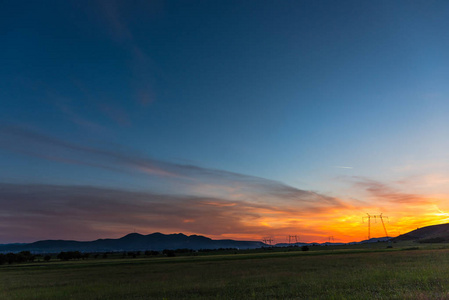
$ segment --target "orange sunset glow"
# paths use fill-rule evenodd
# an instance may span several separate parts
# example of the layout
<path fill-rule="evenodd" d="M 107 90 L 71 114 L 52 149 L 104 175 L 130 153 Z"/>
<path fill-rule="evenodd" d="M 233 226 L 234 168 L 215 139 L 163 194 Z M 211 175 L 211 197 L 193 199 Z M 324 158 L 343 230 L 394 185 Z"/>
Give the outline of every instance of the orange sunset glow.
<path fill-rule="evenodd" d="M 0 244 L 21 243 L 57 239 L 87 241 L 106 238 L 119 238 L 134 232 L 146 235 L 153 233 L 200 235 L 214 239 L 286 242 L 294 235 L 301 242 L 356 242 L 372 238 L 393 237 L 421 227 L 449 222 L 449 23 L 447 3 L 440 1 L 399 3 L 390 1 L 198 1 L 69 1 L 42 2 L 38 1 L 7 1 L 0 11 L 2 34 L 0 79 Z"/>

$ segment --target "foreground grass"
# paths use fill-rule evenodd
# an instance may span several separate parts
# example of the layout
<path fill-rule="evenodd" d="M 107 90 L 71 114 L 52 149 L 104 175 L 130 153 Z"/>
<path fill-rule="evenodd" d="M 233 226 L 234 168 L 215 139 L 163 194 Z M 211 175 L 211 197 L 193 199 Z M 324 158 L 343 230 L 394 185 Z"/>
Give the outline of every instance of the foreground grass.
<path fill-rule="evenodd" d="M 46 263 L 38 264 L 0 266 L 0 299 L 203 299 L 449 299 L 449 249 L 433 249 L 431 250 L 401 251 L 364 250 L 360 251 L 320 251 L 233 255 L 222 255 L 202 257 L 184 257 L 149 259 L 134 259 Z"/>

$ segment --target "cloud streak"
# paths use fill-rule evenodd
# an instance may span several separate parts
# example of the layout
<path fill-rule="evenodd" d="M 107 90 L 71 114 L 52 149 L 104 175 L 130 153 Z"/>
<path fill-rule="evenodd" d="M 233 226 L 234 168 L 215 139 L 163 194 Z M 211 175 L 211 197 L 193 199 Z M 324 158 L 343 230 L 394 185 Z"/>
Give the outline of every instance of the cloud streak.
<path fill-rule="evenodd" d="M 355 177 L 357 181 L 355 184 L 357 188 L 361 188 L 380 201 L 384 201 L 389 202 L 395 204 L 405 204 L 420 205 L 431 204 L 435 203 L 435 199 L 429 199 L 429 197 L 418 194 L 402 192 L 398 190 L 387 184 L 377 181 L 365 178 Z"/>
<path fill-rule="evenodd" d="M 107 31 L 110 33 L 111 38 L 127 50 L 132 58 L 130 68 L 134 74 L 131 84 L 134 88 L 134 96 L 141 107 L 145 107 L 154 102 L 156 97 L 155 89 L 153 88 L 155 79 L 155 65 L 149 55 L 147 55 L 145 49 L 140 46 L 136 40 L 135 35 L 123 12 L 123 2 L 119 1 L 104 1 L 97 1 L 99 14 Z M 143 7 L 145 11 L 145 21 L 161 12 L 162 6 L 162 2 L 156 1 L 152 1 L 145 4 Z M 123 119 L 120 114 L 114 113 L 112 117 L 123 123 Z M 158 69 L 157 75 L 161 76 L 162 70 Z M 109 115 L 112 112 L 108 111 Z"/>
<path fill-rule="evenodd" d="M 193 233 L 202 234 L 223 239 L 223 234 L 232 235 L 246 234 L 254 239 L 269 232 L 275 232 L 281 227 L 298 226 L 298 220 L 302 217 L 306 217 L 312 212 L 317 213 L 313 207 L 289 207 L 275 206 L 268 203 L 261 204 L 208 197 L 166 195 L 82 186 L 0 184 L 0 201 L 2 221 L 0 225 L 0 241 L 14 241 L 17 237 L 21 237 L 20 241 L 27 241 L 50 238 L 92 239 L 108 236 L 116 237 L 130 232 L 135 229 L 146 234 L 155 231 Z"/>
<path fill-rule="evenodd" d="M 146 157 L 127 152 L 76 143 L 51 136 L 24 127 L 1 124 L 0 129 L 0 149 L 63 164 L 70 164 L 148 178 L 170 183 L 173 192 L 148 189 L 139 192 L 127 190 L 125 185 L 113 189 L 101 187 L 9 184 L 0 184 L 0 200 L 2 221 L 0 241 L 17 242 L 48 238 L 90 239 L 104 237 L 116 237 L 136 229 L 143 233 L 158 231 L 202 234 L 216 238 L 234 238 L 238 237 L 254 239 L 269 235 L 278 236 L 301 233 L 303 241 L 324 241 L 328 235 L 333 235 L 344 241 L 359 240 L 365 236 L 365 229 L 361 222 L 361 216 L 367 212 L 374 214 L 382 212 L 388 214 L 393 220 L 389 227 L 403 232 L 409 229 L 441 222 L 441 214 L 448 210 L 441 199 L 410 192 L 404 192 L 388 184 L 362 177 L 352 177 L 353 190 L 362 190 L 365 194 L 363 201 L 355 199 L 346 200 L 296 188 L 274 180 L 227 171 L 186 164 L 179 164 Z"/>
<path fill-rule="evenodd" d="M 339 199 L 318 194 L 313 192 L 301 190 L 284 184 L 280 182 L 259 177 L 246 175 L 238 173 L 186 164 L 180 164 L 168 162 L 112 150 L 82 145 L 52 137 L 27 128 L 10 125 L 0 125 L 0 147 L 7 150 L 62 163 L 80 165 L 127 173 L 136 172 L 169 180 L 178 180 L 195 187 L 196 192 L 210 196 L 210 192 L 218 187 L 222 187 L 221 190 L 227 197 L 239 195 L 246 197 L 253 194 L 257 199 L 273 200 L 280 199 L 285 202 L 292 203 L 300 202 L 305 204 L 310 203 L 315 204 L 319 203 L 327 205 L 345 206 Z M 210 190 L 200 188 L 208 185 L 213 186 Z"/>
<path fill-rule="evenodd" d="M 313 218 L 332 212 L 351 209 L 352 206 L 337 198 L 295 188 L 273 180 L 226 171 L 197 166 L 172 163 L 116 151 L 78 144 L 53 137 L 22 127 L 3 124 L 0 128 L 0 147 L 6 150 L 65 164 L 72 164 L 124 173 L 135 173 L 168 181 L 179 187 L 181 183 L 188 188 L 176 188 L 177 194 L 158 193 L 151 190 L 144 192 L 132 192 L 123 187 L 112 189 L 79 186 L 23 185 L 1 185 L 0 200 L 5 215 L 4 232 L 14 232 L 13 236 L 33 237 L 37 234 L 39 238 L 62 237 L 84 238 L 87 231 L 93 238 L 116 234 L 125 234 L 137 227 L 146 232 L 161 230 L 203 234 L 215 237 L 224 237 L 223 234 L 251 236 L 254 240 L 264 235 L 301 227 L 301 223 L 311 223 Z M 8 239 L 13 237 L 4 235 L 1 239 Z M 42 234 L 36 233 L 37 227 Z M 54 224 L 62 224 L 55 228 Z"/>
<path fill-rule="evenodd" d="M 392 222 L 388 225 L 390 232 L 394 232 L 394 234 L 404 233 L 410 231 L 419 227 L 445 223 L 449 221 L 448 214 L 444 212 L 448 210 L 447 200 L 448 194 L 443 194 L 435 195 L 412 192 L 416 187 L 412 184 L 406 184 L 407 181 L 401 180 L 397 181 L 398 185 L 393 185 L 393 183 L 386 183 L 362 177 L 352 177 L 355 190 L 361 190 L 366 193 L 364 206 L 366 212 L 378 214 L 382 212 L 390 217 Z M 401 190 L 405 187 L 410 191 L 405 192 Z"/>

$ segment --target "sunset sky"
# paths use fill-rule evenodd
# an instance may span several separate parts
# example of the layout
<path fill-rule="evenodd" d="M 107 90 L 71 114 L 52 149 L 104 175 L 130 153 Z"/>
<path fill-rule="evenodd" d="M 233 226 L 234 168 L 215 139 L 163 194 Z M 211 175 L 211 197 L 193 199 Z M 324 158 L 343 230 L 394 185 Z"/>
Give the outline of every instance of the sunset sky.
<path fill-rule="evenodd" d="M 99 238 L 117 238 L 134 231 L 144 234 L 155 232 L 197 234 L 217 239 L 259 240 L 270 235 L 276 242 L 286 242 L 288 235 L 297 235 L 302 242 L 326 242 L 332 235 L 336 243 L 367 239 L 366 214 L 384 215 L 388 234 L 394 236 L 424 226 L 449 222 L 449 1 L 137 1 L 27 1 L 7 0 L 0 3 L 0 243 L 29 242 L 44 239 L 92 240 Z M 385 236 L 378 219 L 372 226 L 371 236 Z"/>

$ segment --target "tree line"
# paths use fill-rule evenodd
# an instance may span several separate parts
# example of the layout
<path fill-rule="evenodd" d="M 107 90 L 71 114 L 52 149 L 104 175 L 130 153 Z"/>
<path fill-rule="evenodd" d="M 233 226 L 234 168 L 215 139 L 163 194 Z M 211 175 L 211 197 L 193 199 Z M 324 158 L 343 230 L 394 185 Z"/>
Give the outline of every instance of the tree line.
<path fill-rule="evenodd" d="M 5 264 L 31 262 L 35 261 L 35 260 L 37 256 L 30 253 L 32 252 L 29 251 L 22 251 L 18 253 L 14 253 L 0 254 L 0 265 Z"/>
<path fill-rule="evenodd" d="M 237 254 L 240 250 L 236 248 L 203 249 L 195 250 L 185 248 L 173 250 L 171 249 L 165 249 L 162 251 L 146 250 L 148 251 L 133 251 L 115 252 L 93 253 L 74 251 L 62 251 L 55 256 L 55 254 L 51 255 L 50 254 L 42 255 L 39 254 L 35 255 L 28 251 L 22 251 L 18 253 L 14 253 L 0 254 L 0 265 L 6 264 L 21 263 L 40 261 L 47 262 L 55 258 L 62 261 L 77 260 L 83 260 L 91 258 L 97 259 L 102 258 L 104 259 L 109 257 L 118 258 L 136 258 L 144 255 L 145 257 L 156 256 L 174 257 L 180 255 L 184 256 L 187 255 L 198 255 L 198 253 L 207 253 L 211 252 L 218 253 L 223 253 L 227 254 L 232 253 Z M 298 248 L 303 251 L 308 251 L 310 247 L 306 246 Z M 270 247 L 268 248 L 261 248 L 261 250 L 271 250 L 275 248 Z"/>

